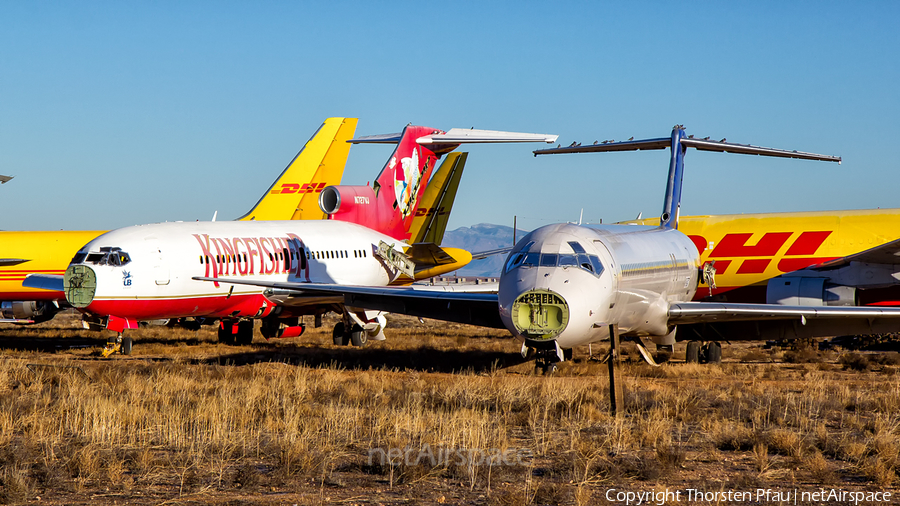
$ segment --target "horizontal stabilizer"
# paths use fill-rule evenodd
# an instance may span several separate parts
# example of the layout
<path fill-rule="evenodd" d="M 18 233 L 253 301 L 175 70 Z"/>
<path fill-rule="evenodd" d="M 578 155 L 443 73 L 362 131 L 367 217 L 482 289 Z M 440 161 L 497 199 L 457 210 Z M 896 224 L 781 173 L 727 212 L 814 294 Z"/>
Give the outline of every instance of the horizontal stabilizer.
<path fill-rule="evenodd" d="M 526 133 L 484 130 L 452 128 L 447 133 L 435 134 L 417 138 L 417 144 L 452 144 L 475 143 L 505 143 L 528 142 L 542 142 L 549 143 L 556 142 L 558 135 Z"/>
<path fill-rule="evenodd" d="M 0 175 L 0 184 L 3 184 L 11 180 L 15 176 L 10 176 Z"/>
<path fill-rule="evenodd" d="M 704 151 L 709 151 L 800 159 L 841 162 L 841 157 L 763 147 L 687 137 L 680 140 L 682 145 Z M 616 142 L 597 143 L 583 146 L 579 144 L 566 147 L 553 148 L 534 151 L 535 156 L 545 154 L 579 153 L 625 151 L 650 150 L 666 149 L 672 147 L 672 138 L 662 138 Z"/>
<path fill-rule="evenodd" d="M 57 291 L 64 291 L 63 280 L 63 275 L 39 274 L 28 274 L 22 283 L 23 287 Z"/>
<path fill-rule="evenodd" d="M 504 143 L 527 142 L 544 142 L 549 143 L 556 142 L 559 135 L 524 133 L 484 130 L 454 128 L 445 133 L 438 133 L 421 137 L 416 140 L 418 144 L 428 145 L 432 144 L 449 145 L 456 145 L 466 143 Z M 392 133 L 359 137 L 346 141 L 355 144 L 396 144 L 402 139 L 402 133 Z"/>
<path fill-rule="evenodd" d="M 347 143 L 358 144 L 396 144 L 402 139 L 402 133 L 398 132 L 399 133 L 384 134 L 365 136 L 348 140 Z"/>
<path fill-rule="evenodd" d="M 433 243 L 415 243 L 408 248 L 405 252 L 416 265 L 417 269 L 421 265 L 429 266 L 449 264 L 457 261 L 439 246 Z"/>
<path fill-rule="evenodd" d="M 512 249 L 512 247 L 505 247 L 492 250 L 487 250 L 485 251 L 472 253 L 473 260 L 478 260 L 486 258 L 492 256 L 500 254 L 508 254 Z"/>

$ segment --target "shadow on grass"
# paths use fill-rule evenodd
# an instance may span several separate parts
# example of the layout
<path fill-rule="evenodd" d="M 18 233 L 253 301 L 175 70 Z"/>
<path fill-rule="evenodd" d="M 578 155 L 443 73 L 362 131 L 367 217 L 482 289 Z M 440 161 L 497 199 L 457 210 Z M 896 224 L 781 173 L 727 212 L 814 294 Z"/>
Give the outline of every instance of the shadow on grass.
<path fill-rule="evenodd" d="M 399 350 L 374 348 L 346 348 L 284 347 L 276 350 L 260 349 L 252 352 L 228 354 L 194 361 L 195 363 L 225 365 L 244 365 L 267 362 L 274 362 L 311 367 L 335 367 L 360 370 L 375 369 L 388 369 L 452 373 L 464 372 L 468 371 L 476 373 L 487 372 L 521 364 L 524 360 L 519 353 L 496 351 L 462 350 L 448 350 L 425 347 Z"/>

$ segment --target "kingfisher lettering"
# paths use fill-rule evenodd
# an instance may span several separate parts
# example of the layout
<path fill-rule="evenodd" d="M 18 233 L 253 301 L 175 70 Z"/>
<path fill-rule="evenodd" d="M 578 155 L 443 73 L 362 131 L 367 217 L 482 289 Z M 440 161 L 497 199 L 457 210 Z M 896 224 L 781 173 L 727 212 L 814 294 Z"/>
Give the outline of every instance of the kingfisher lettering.
<path fill-rule="evenodd" d="M 198 242 L 201 252 L 201 262 L 205 267 L 204 277 L 218 278 L 222 276 L 235 276 L 288 274 L 309 281 L 309 270 L 306 258 L 306 251 L 302 241 L 297 235 L 290 233 L 283 237 L 252 237 L 212 238 L 207 234 L 192 234 Z M 214 286 L 220 286 L 217 281 Z"/>
<path fill-rule="evenodd" d="M 763 274 L 773 261 L 777 261 L 776 268 L 783 273 L 794 271 L 831 260 L 836 257 L 813 257 L 833 231 L 806 231 L 799 234 L 792 242 L 788 242 L 795 232 L 767 232 L 754 244 L 748 244 L 753 233 L 728 233 L 715 245 L 709 243 L 703 236 L 695 235 L 689 236 L 702 254 L 705 250 L 712 249 L 708 255 L 708 260 L 714 260 L 717 273 L 724 274 L 732 263 L 739 264 L 736 274 Z M 790 244 L 783 255 L 778 254 L 786 244 Z"/>

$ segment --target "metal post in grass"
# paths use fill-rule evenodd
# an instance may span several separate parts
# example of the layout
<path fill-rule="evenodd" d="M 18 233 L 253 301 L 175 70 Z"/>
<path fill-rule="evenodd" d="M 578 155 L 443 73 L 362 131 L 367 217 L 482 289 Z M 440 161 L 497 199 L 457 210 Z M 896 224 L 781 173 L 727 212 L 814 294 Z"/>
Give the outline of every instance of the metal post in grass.
<path fill-rule="evenodd" d="M 623 399 L 622 386 L 620 376 L 619 334 L 617 324 L 609 324 L 610 348 L 608 363 L 609 371 L 610 409 L 611 415 L 620 417 L 623 412 Z"/>

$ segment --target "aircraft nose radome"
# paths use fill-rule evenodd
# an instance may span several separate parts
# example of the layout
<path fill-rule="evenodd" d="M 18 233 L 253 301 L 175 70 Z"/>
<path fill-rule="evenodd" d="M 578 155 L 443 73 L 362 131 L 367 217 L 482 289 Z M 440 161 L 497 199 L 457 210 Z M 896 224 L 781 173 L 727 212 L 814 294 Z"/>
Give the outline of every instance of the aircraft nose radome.
<path fill-rule="evenodd" d="M 86 307 L 92 302 L 96 292 L 97 285 L 95 272 L 89 267 L 85 265 L 70 265 L 65 272 L 63 280 L 66 299 L 73 307 L 80 308 Z"/>
<path fill-rule="evenodd" d="M 511 307 L 510 315 L 512 322 L 519 334 L 528 339 L 537 340 L 551 340 L 557 337 L 567 326 L 570 314 L 569 307 L 564 298 L 551 290 L 541 289 L 537 289 L 524 292 L 516 298 Z"/>

